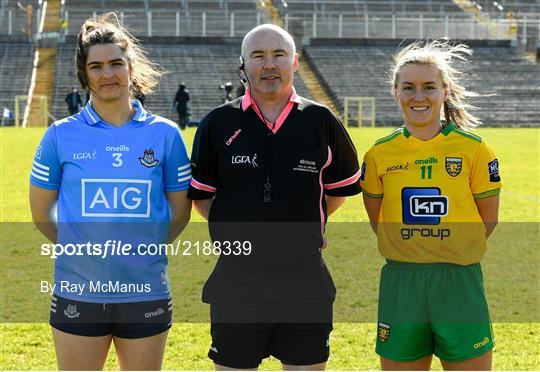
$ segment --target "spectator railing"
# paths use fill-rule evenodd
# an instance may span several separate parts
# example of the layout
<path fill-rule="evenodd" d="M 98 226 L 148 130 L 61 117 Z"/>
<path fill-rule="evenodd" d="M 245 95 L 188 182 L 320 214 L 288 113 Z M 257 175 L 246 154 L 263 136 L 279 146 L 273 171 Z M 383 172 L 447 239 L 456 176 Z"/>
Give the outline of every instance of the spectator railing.
<path fill-rule="evenodd" d="M 297 37 L 364 38 L 431 38 L 446 37 L 456 39 L 506 39 L 519 38 L 523 40 L 533 39 L 538 40 L 540 31 L 540 19 L 527 17 L 509 19 L 505 18 L 495 19 L 489 27 L 474 20 L 471 16 L 456 12 L 441 16 L 437 13 L 423 14 L 362 13 L 339 13 L 327 11 L 323 14 L 317 12 L 313 13 L 295 12 L 290 11 L 283 15 L 285 27 Z M 226 11 L 222 10 L 203 12 L 180 10 L 174 11 L 165 9 L 146 12 L 142 8 L 118 12 L 120 20 L 137 36 L 241 36 L 256 25 L 270 21 L 270 14 L 265 10 L 248 10 Z M 68 23 L 65 34 L 77 34 L 83 22 L 88 18 L 100 15 L 98 11 L 87 9 L 72 9 L 64 12 L 63 17 Z M 10 18 L 13 14 L 9 12 L 4 12 L 5 19 L 0 20 L 0 34 L 20 34 L 22 30 L 13 26 L 15 20 Z"/>

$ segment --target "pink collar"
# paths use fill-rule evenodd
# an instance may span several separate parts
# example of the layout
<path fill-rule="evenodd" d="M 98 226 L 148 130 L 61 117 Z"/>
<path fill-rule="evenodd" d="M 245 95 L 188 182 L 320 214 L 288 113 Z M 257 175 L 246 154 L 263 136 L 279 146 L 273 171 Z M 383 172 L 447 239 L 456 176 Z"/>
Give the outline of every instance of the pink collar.
<path fill-rule="evenodd" d="M 299 96 L 298 96 L 294 87 L 292 87 L 292 93 L 287 104 L 281 113 L 276 120 L 275 124 L 273 125 L 263 118 L 259 108 L 251 96 L 249 89 L 246 89 L 245 95 L 243 97 L 241 106 L 243 111 L 245 111 L 251 106 L 253 106 L 254 110 L 262 121 L 266 123 L 267 127 L 275 134 L 280 128 L 292 110 L 295 102 L 299 104 L 302 102 Z"/>

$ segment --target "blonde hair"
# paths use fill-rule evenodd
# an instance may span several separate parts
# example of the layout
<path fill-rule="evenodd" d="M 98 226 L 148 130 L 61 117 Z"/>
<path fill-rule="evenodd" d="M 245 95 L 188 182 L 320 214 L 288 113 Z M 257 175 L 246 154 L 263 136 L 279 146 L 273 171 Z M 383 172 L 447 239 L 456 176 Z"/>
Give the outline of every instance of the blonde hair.
<path fill-rule="evenodd" d="M 481 120 L 470 112 L 476 109 L 475 107 L 465 102 L 468 98 L 480 96 L 480 94 L 466 90 L 461 79 L 462 72 L 453 67 L 456 60 L 467 61 L 466 57 L 471 55 L 472 51 L 468 46 L 463 44 L 451 45 L 448 41 L 442 40 L 434 40 L 432 41 L 417 41 L 399 50 L 394 56 L 394 62 L 391 72 L 391 83 L 394 90 L 397 87 L 400 71 L 403 66 L 413 64 L 423 64 L 432 66 L 439 70 L 444 88 L 448 94 L 443 105 L 446 124 L 453 122 L 461 129 L 470 129 L 482 124 Z"/>
<path fill-rule="evenodd" d="M 81 28 L 77 38 L 77 44 L 75 61 L 77 72 L 77 77 L 83 89 L 89 89 L 88 81 L 86 71 L 86 66 L 89 49 L 94 45 L 105 44 L 115 44 L 125 53 L 131 70 L 130 95 L 133 97 L 140 93 L 145 95 L 150 92 L 156 87 L 162 74 L 160 66 L 152 62 L 147 58 L 146 53 L 140 46 L 138 41 L 119 21 L 117 15 L 113 12 L 109 12 L 102 15 L 95 20 L 91 19 L 87 19 Z"/>

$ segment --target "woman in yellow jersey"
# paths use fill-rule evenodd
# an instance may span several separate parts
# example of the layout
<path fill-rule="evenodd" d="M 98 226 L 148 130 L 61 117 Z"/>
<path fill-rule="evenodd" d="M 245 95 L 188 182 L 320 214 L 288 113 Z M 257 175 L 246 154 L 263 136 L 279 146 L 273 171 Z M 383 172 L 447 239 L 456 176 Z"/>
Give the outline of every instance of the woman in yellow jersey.
<path fill-rule="evenodd" d="M 361 180 L 365 206 L 373 228 L 377 235 L 379 251 L 388 261 L 381 271 L 376 352 L 381 356 L 381 365 L 384 370 L 429 369 L 434 355 L 440 358 L 444 369 L 468 369 L 487 370 L 491 368 L 493 339 L 480 262 L 486 250 L 486 240 L 495 227 L 498 217 L 499 193 L 501 186 L 496 157 L 483 139 L 469 130 L 480 123 L 464 100 L 477 94 L 466 90 L 458 79 L 459 73 L 452 64 L 472 52 L 466 45 L 451 45 L 445 42 L 433 41 L 412 44 L 397 53 L 392 71 L 392 93 L 403 116 L 404 126 L 377 141 L 365 155 Z"/>

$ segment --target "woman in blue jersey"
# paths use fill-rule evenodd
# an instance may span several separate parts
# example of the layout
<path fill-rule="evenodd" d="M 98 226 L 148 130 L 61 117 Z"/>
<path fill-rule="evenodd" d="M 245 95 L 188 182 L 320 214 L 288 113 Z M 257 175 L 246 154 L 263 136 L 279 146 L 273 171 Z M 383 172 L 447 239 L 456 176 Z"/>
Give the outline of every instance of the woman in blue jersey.
<path fill-rule="evenodd" d="M 30 182 L 30 202 L 33 220 L 39 229 L 50 241 L 57 243 L 53 295 L 50 311 L 50 320 L 59 368 L 63 370 L 99 370 L 103 368 L 110 346 L 113 341 L 121 369 L 153 370 L 161 368 L 168 331 L 172 322 L 172 302 L 167 273 L 166 250 L 151 249 L 151 245 L 173 242 L 189 221 L 191 205 L 186 196 L 191 176 L 190 167 L 184 143 L 175 123 L 146 111 L 134 97 L 138 94 L 147 94 L 157 85 L 160 73 L 157 67 L 149 61 L 133 36 L 121 26 L 115 14 L 108 13 L 96 20 L 86 20 L 78 36 L 76 58 L 77 76 L 82 88 L 91 91 L 91 99 L 81 112 L 52 124 L 43 137 L 33 161 Z M 68 244 L 78 244 L 77 252 L 60 249 Z"/>
<path fill-rule="evenodd" d="M 387 261 L 381 272 L 376 353 L 380 355 L 382 370 L 430 370 L 433 355 L 439 357 L 444 370 L 490 370 L 492 362 L 493 337 L 480 264 L 486 249 L 486 240 L 497 224 L 501 182 L 498 171 L 498 161 L 485 140 L 470 130 L 481 122 L 471 113 L 466 98 L 476 95 L 466 90 L 460 81 L 454 62 L 471 53 L 466 45 L 452 45 L 446 42 L 412 43 L 396 54 L 391 76 L 392 92 L 403 118 L 404 126 L 377 141 L 364 157 L 361 180 L 365 206 L 372 226 L 377 235 L 379 252 Z"/>

